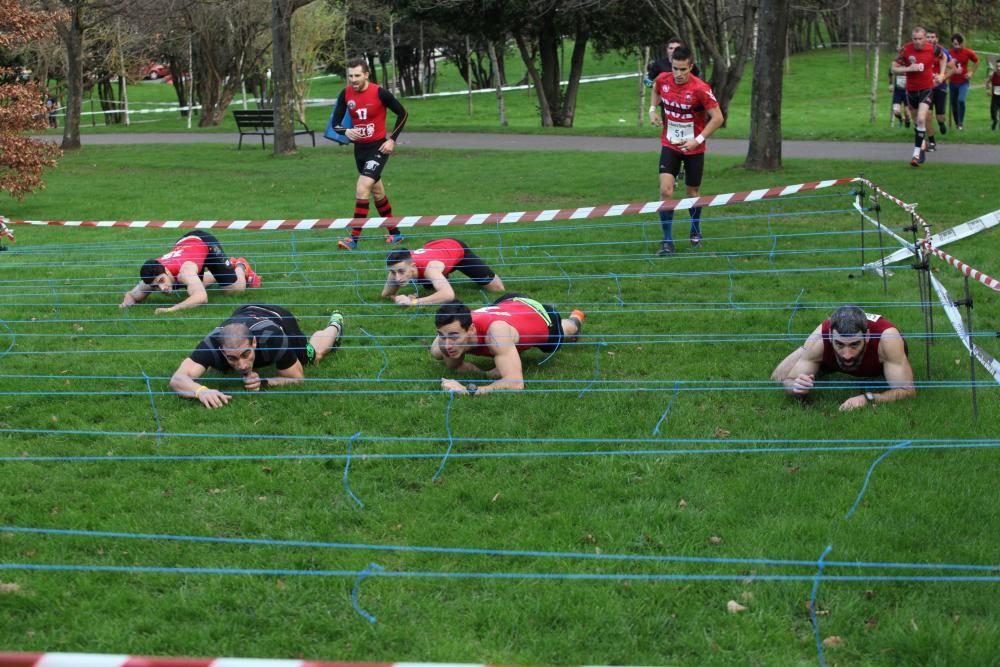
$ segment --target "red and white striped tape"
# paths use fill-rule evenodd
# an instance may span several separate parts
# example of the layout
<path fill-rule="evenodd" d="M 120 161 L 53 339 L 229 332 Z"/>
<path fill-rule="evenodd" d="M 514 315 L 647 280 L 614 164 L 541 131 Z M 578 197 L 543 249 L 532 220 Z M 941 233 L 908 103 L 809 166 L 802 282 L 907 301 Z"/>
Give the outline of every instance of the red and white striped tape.
<path fill-rule="evenodd" d="M 929 223 L 915 211 L 917 204 L 910 204 L 905 202 L 884 190 L 879 186 L 864 178 L 858 177 L 855 181 L 866 185 L 883 197 L 894 203 L 912 215 L 914 220 L 924 228 L 925 236 L 929 238 L 931 234 Z"/>
<path fill-rule="evenodd" d="M 925 240 L 920 243 L 930 252 L 953 266 L 965 275 L 979 282 L 996 291 L 1000 291 L 1000 281 L 993 278 L 964 263 L 956 258 L 933 246 Z"/>
<path fill-rule="evenodd" d="M 12 224 L 88 227 L 172 228 L 252 230 L 300 230 L 361 228 L 474 225 L 585 219 L 655 213 L 661 210 L 683 210 L 698 207 L 709 207 L 751 202 L 846 184 L 858 179 L 843 178 L 742 192 L 688 198 L 677 200 L 593 206 L 576 208 L 498 213 L 409 216 L 368 218 L 246 220 L 101 221 L 11 220 Z"/>
<path fill-rule="evenodd" d="M 0 653 L 0 667 L 488 667 L 484 665 L 472 665 L 441 663 L 373 663 L 351 662 L 323 662 L 296 660 L 239 658 L 184 658 L 140 657 L 120 655 L 74 653 Z"/>

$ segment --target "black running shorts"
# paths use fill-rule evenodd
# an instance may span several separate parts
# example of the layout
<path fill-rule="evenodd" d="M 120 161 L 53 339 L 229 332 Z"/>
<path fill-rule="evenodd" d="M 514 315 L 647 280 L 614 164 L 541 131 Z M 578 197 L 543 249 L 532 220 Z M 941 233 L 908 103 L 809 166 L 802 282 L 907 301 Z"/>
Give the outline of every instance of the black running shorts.
<path fill-rule="evenodd" d="M 354 152 L 358 174 L 371 178 L 376 182 L 380 180 L 382 171 L 386 165 L 390 156 L 388 154 L 380 152 L 381 146 L 385 143 L 385 139 L 379 141 L 368 143 L 354 143 Z"/>
<path fill-rule="evenodd" d="M 662 146 L 659 167 L 659 174 L 669 173 L 676 178 L 682 165 L 686 171 L 685 184 L 690 187 L 700 187 L 703 177 L 705 156 L 704 152 L 691 155 L 683 154 L 666 146 Z"/>

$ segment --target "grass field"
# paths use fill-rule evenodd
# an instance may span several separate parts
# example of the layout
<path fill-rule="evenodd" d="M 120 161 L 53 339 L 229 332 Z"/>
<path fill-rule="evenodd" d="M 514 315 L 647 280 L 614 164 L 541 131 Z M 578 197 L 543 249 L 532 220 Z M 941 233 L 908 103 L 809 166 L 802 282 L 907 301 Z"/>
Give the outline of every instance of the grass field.
<path fill-rule="evenodd" d="M 862 225 L 843 186 L 783 200 L 705 210 L 704 247 L 657 260 L 658 222 L 639 217 L 412 232 L 409 248 L 445 232 L 460 236 L 489 260 L 510 288 L 588 315 L 583 338 L 545 363 L 537 350 L 525 355 L 527 392 L 454 400 L 438 388 L 442 371 L 424 352 L 433 335 L 432 309 L 402 310 L 378 299 L 385 250 L 378 233 L 367 232 L 362 253 L 337 253 L 332 232 L 218 232 L 229 254 L 249 257 L 264 278 L 264 288 L 241 298 L 212 293 L 210 305 L 169 318 L 152 314 L 162 297 L 123 313 L 116 307 L 142 260 L 168 250 L 177 231 L 19 227 L 16 250 L 0 254 L 0 318 L 0 408 L 0 524 L 7 527 L 316 542 L 324 547 L 0 532 L 0 646 L 5 649 L 343 659 L 566 664 L 816 664 L 816 648 L 806 606 L 821 553 L 831 544 L 825 575 L 858 576 L 858 581 L 822 580 L 816 598 L 821 637 L 841 637 L 843 645 L 825 649 L 830 665 L 992 664 L 1000 647 L 996 597 L 1000 518 L 994 505 L 1000 393 L 979 368 L 979 419 L 972 420 L 967 356 L 936 305 L 929 377 L 924 360 L 925 329 L 913 271 L 903 264 L 888 283 L 858 269 Z M 349 151 L 303 150 L 289 158 L 219 146 L 92 147 L 66 158 L 47 176 L 48 188 L 4 212 L 19 219 L 305 218 L 346 216 L 355 172 Z M 406 151 L 394 157 L 385 175 L 399 215 L 545 209 L 654 199 L 655 155 Z M 239 304 L 252 300 L 286 305 L 310 332 L 337 306 L 348 316 L 343 346 L 298 388 L 244 395 L 234 380 L 218 380 L 237 395 L 230 407 L 212 412 L 169 394 L 166 379 L 199 339 Z M 845 415 L 836 405 L 861 389 L 839 377 L 806 403 L 790 400 L 766 380 L 771 370 L 836 304 L 855 302 L 894 320 L 908 337 L 920 393 L 910 401 Z M 780 174 L 746 174 L 733 159 L 709 157 L 704 192 L 716 193 L 864 174 L 918 208 L 938 231 L 998 208 L 998 166 L 980 168 L 974 180 L 950 168 L 791 160 Z M 978 342 L 999 357 L 1000 303 L 985 286 L 972 284 Z M 995 228 L 946 249 L 994 276 L 1000 243 Z M 371 576 L 357 587 L 357 605 L 379 619 L 371 624 L 351 607 L 357 576 L 309 576 L 323 571 L 359 573 L 372 562 L 395 578 Z M 47 565 L 166 568 L 163 572 L 30 570 Z M 935 260 L 934 275 L 959 296 L 958 272 Z M 876 466 L 855 513 L 846 519 L 876 458 L 906 441 Z M 881 218 L 896 231 L 909 221 L 889 204 Z M 456 292 L 471 305 L 484 302 L 481 292 L 461 283 Z M 866 258 L 874 259 L 879 238 L 867 227 Z M 171 568 L 222 568 L 237 573 L 181 573 Z M 345 454 L 352 447 L 348 483 L 362 509 L 345 490 Z M 679 213 L 674 231 L 684 239 L 687 215 Z M 727 601 L 740 601 L 748 611 L 728 615 Z M 927 576 L 926 581 L 879 580 L 900 575 Z M 985 581 L 945 580 L 958 574 L 985 577 Z M 473 550 L 415 552 L 414 546 Z M 683 556 L 690 562 L 636 559 Z M 971 572 L 942 564 L 987 566 Z"/>
<path fill-rule="evenodd" d="M 879 77 L 877 122 L 869 124 L 871 81 L 865 76 L 864 53 L 856 52 L 851 64 L 845 49 L 829 49 L 804 53 L 791 58 L 785 79 L 782 127 L 786 139 L 832 139 L 912 142 L 912 131 L 888 127 L 891 100 L 885 74 Z M 648 136 L 655 133 L 648 127 L 636 127 L 637 110 L 648 106 L 649 92 L 645 92 L 645 103 L 640 106 L 637 78 L 582 84 L 574 127 L 570 129 L 546 129 L 539 127 L 536 97 L 532 90 L 512 91 L 504 96 L 510 126 L 504 130 L 499 126 L 494 93 L 488 91 L 474 96 L 473 113 L 470 117 L 465 96 L 405 100 L 410 116 L 406 131 L 444 131 L 569 133 L 587 135 Z M 957 143 L 997 143 L 999 135 L 990 131 L 989 102 L 984 86 L 985 68 L 981 68 L 970 91 L 965 132 L 953 131 L 938 140 Z M 717 136 L 742 139 L 749 135 L 750 89 L 752 70 L 749 66 L 730 106 L 727 125 Z M 187 131 L 186 121 L 173 114 L 152 114 L 133 117 L 137 122 L 130 131 Z M 636 64 L 616 54 L 590 60 L 586 74 L 623 73 L 636 70 Z M 146 83 L 131 87 L 130 100 L 165 102 L 175 101 L 171 87 L 162 84 Z M 316 79 L 308 96 L 334 100 L 344 85 L 338 78 Z M 314 129 L 323 131 L 331 108 L 321 106 L 308 109 L 308 124 Z M 461 90 L 447 66 L 443 66 L 442 89 Z M 120 126 L 90 128 L 85 120 L 82 132 L 123 132 Z M 230 113 L 223 124 L 207 131 L 236 131 Z M 879 68 L 888 71 L 890 53 L 883 53 Z M 513 62 L 510 71 L 519 71 Z"/>

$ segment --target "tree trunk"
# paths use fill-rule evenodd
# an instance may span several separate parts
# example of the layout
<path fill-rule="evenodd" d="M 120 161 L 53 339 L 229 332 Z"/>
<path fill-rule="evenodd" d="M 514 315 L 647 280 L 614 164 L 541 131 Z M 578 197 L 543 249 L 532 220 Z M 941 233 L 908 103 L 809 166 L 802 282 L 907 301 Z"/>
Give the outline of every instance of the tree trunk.
<path fill-rule="evenodd" d="M 761 40 L 754 60 L 751 99 L 751 110 L 750 139 L 745 168 L 773 172 L 781 167 L 781 122 L 782 70 L 790 7 L 790 0 L 761 0 L 759 13 Z"/>
<path fill-rule="evenodd" d="M 294 11 L 312 0 L 272 0 L 271 28 L 272 42 L 272 71 L 274 131 L 273 151 L 275 155 L 284 155 L 294 153 L 296 149 L 294 134 L 294 119 L 296 114 L 291 43 L 291 21 Z"/>
<path fill-rule="evenodd" d="M 574 47 L 571 56 L 571 65 L 567 87 L 561 111 L 561 127 L 572 127 L 575 114 L 575 109 L 581 78 L 587 41 L 589 37 L 589 29 L 583 17 L 577 19 Z"/>
<path fill-rule="evenodd" d="M 81 8 L 77 7 L 71 11 L 69 24 L 60 24 L 57 28 L 66 48 L 67 64 L 67 101 L 63 137 L 61 145 L 62 150 L 77 150 L 81 149 L 80 132 L 80 125 L 83 88 L 83 65 L 84 31 L 82 23 Z"/>
<path fill-rule="evenodd" d="M 553 126 L 562 126 L 560 102 L 561 98 L 559 52 L 560 35 L 554 24 L 554 17 L 551 11 L 540 17 L 538 40 L 541 75 L 541 81 L 548 104 L 548 109 Z"/>
<path fill-rule="evenodd" d="M 896 49 L 897 51 L 902 48 L 903 25 L 905 10 L 905 0 L 900 0 L 896 42 Z"/>
<path fill-rule="evenodd" d="M 503 127 L 508 127 L 508 122 L 505 110 L 505 104 L 502 87 L 498 58 L 494 42 L 488 39 L 488 50 L 493 72 L 493 81 L 496 91 L 498 113 L 500 125 Z"/>
<path fill-rule="evenodd" d="M 540 110 L 542 127 L 553 127 L 553 121 L 545 91 L 542 85 L 540 77 L 534 62 L 534 58 L 529 53 L 523 37 L 519 33 L 515 33 L 514 36 L 520 54 L 525 65 L 530 79 L 535 88 Z"/>
<path fill-rule="evenodd" d="M 876 19 L 873 49 L 874 53 L 873 58 L 873 64 L 871 88 L 871 93 L 870 124 L 875 124 L 877 116 L 877 97 L 878 85 L 880 77 L 879 64 L 880 49 L 879 45 L 881 34 L 882 10 L 882 0 L 876 0 Z"/>

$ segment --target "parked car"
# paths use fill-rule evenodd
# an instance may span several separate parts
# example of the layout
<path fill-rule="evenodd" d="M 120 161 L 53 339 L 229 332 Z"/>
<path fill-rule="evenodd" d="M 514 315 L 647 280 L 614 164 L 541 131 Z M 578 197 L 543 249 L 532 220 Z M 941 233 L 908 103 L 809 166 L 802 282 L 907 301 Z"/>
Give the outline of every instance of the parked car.
<path fill-rule="evenodd" d="M 143 79 L 149 80 L 170 79 L 170 70 L 169 66 L 159 63 L 148 63 L 143 69 L 142 73 Z"/>

